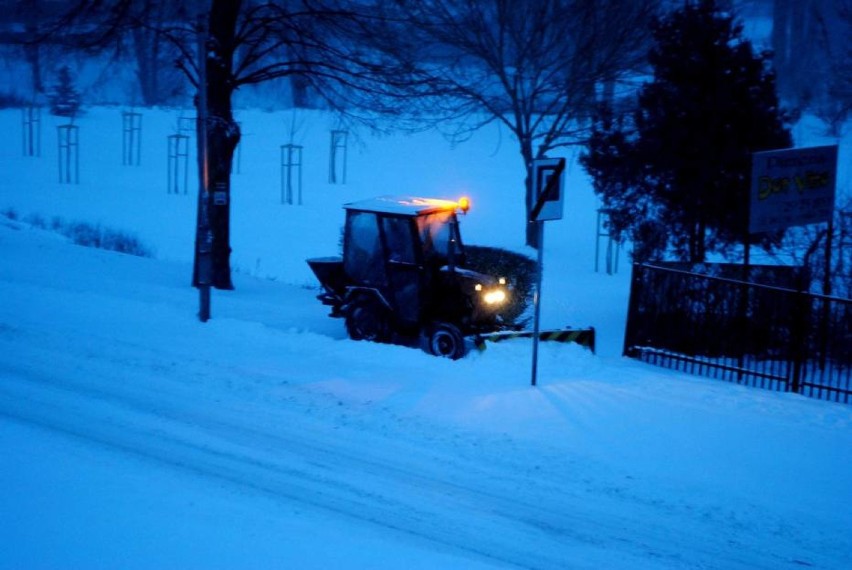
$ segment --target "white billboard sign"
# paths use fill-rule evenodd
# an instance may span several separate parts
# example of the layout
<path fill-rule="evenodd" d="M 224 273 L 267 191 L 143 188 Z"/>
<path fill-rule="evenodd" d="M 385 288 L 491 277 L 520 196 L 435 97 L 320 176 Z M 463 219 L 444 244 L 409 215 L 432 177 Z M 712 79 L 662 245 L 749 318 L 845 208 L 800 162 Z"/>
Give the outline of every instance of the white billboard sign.
<path fill-rule="evenodd" d="M 792 226 L 826 222 L 830 219 L 834 208 L 838 147 L 834 145 L 817 147 L 761 152 L 752 154 L 752 179 L 750 197 L 749 230 L 752 234 L 779 230 Z"/>

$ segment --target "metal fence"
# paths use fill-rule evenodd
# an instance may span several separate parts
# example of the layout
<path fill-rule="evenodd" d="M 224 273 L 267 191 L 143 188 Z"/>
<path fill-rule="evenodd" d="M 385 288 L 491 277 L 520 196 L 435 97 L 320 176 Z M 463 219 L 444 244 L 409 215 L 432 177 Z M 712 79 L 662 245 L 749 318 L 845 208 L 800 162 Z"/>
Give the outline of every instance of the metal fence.
<path fill-rule="evenodd" d="M 807 396 L 846 403 L 852 402 L 852 300 L 813 294 L 779 286 L 761 284 L 645 264 L 634 264 L 624 348 L 625 355 L 689 372 L 767 389 L 796 392 Z"/>

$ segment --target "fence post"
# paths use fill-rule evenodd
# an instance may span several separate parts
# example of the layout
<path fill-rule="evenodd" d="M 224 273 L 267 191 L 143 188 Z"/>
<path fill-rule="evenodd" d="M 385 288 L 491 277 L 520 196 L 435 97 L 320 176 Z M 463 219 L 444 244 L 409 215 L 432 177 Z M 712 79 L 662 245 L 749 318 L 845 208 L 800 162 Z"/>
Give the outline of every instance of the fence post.
<path fill-rule="evenodd" d="M 750 281 L 750 267 L 748 259 L 748 255 L 746 255 L 746 261 L 743 267 L 742 284 L 737 289 L 738 293 L 737 302 L 737 318 L 739 322 L 738 329 L 735 334 L 740 335 L 740 341 L 735 344 L 738 348 L 737 361 L 737 383 L 743 382 L 747 353 L 754 353 L 755 345 L 751 328 L 751 324 L 752 320 L 749 316 L 749 306 L 751 297 L 752 285 Z"/>
<path fill-rule="evenodd" d="M 22 109 L 22 130 L 23 156 L 36 157 L 41 156 L 41 108 L 32 105 Z"/>
<path fill-rule="evenodd" d="M 631 349 L 634 340 L 637 317 L 638 306 L 642 295 L 641 286 L 643 269 L 641 264 L 634 262 L 632 266 L 631 284 L 629 296 L 627 318 L 623 347 L 623 356 L 633 356 Z"/>
<path fill-rule="evenodd" d="M 281 145 L 281 203 L 293 205 L 293 199 L 294 179 L 297 192 L 298 205 L 302 205 L 302 146 L 290 144 Z"/>
<path fill-rule="evenodd" d="M 70 183 L 79 184 L 79 127 L 73 124 L 57 125 L 58 142 L 59 180 L 60 184 Z"/>
<path fill-rule="evenodd" d="M 142 119 L 141 113 L 125 111 L 122 114 L 122 165 L 135 165 L 137 166 L 141 164 L 141 141 Z"/>
<path fill-rule="evenodd" d="M 189 136 L 181 134 L 168 135 L 167 189 L 167 193 L 180 194 L 181 182 L 181 164 L 183 167 L 183 193 L 187 194 L 188 176 Z"/>
<path fill-rule="evenodd" d="M 793 307 L 794 312 L 793 327 L 791 338 L 792 345 L 791 349 L 792 363 L 791 379 L 787 390 L 796 393 L 802 393 L 802 371 L 807 352 L 805 345 L 808 338 L 808 303 L 809 295 L 804 291 L 800 290 L 795 293 Z"/>
<path fill-rule="evenodd" d="M 346 184 L 347 155 L 347 149 L 348 131 L 344 130 L 332 130 L 331 133 L 329 171 L 329 184 Z"/>

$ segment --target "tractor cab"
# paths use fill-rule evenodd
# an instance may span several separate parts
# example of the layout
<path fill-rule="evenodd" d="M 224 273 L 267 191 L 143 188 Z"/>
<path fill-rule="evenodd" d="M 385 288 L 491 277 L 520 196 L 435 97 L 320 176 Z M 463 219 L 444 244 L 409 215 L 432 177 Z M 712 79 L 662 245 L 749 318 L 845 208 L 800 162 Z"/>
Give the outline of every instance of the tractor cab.
<path fill-rule="evenodd" d="M 425 305 L 431 304 L 430 294 L 442 268 L 452 269 L 463 257 L 462 243 L 459 234 L 455 202 L 430 200 L 380 198 L 345 205 L 347 212 L 344 233 L 344 272 L 361 286 L 374 287 L 395 311 L 397 319 L 406 324 L 419 321 Z"/>
<path fill-rule="evenodd" d="M 464 249 L 459 229 L 458 213 L 468 211 L 468 200 L 455 201 L 409 197 L 381 197 L 343 205 L 346 212 L 342 257 L 307 260 L 325 289 L 319 298 L 333 309 L 331 315 L 345 317 L 348 334 L 354 339 L 399 342 L 418 338 L 424 341 L 429 352 L 458 359 L 463 353 L 463 335 L 499 329 L 500 311 L 506 300 L 505 282 L 465 269 Z"/>

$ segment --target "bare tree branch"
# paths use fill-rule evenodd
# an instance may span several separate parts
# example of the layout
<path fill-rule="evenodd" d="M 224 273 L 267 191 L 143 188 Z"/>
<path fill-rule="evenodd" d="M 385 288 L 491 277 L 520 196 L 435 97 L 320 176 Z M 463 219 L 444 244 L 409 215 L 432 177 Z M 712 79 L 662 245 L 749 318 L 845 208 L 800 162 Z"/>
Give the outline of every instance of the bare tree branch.
<path fill-rule="evenodd" d="M 421 108 L 437 116 L 449 116 L 456 121 L 455 136 L 466 137 L 485 121 L 482 116 L 501 122 L 516 136 L 521 156 L 528 173 L 534 158 L 576 141 L 581 134 L 583 122 L 589 118 L 606 86 L 635 73 L 644 64 L 650 24 L 659 3 L 653 0 L 533 0 L 522 2 L 510 0 L 398 0 L 392 4 L 377 2 L 374 9 L 382 16 L 370 30 L 369 37 L 361 39 L 403 71 L 416 87 L 407 88 Z M 532 198 L 528 185 L 526 199 L 529 204 Z M 529 232 L 528 243 L 534 238 Z"/>

